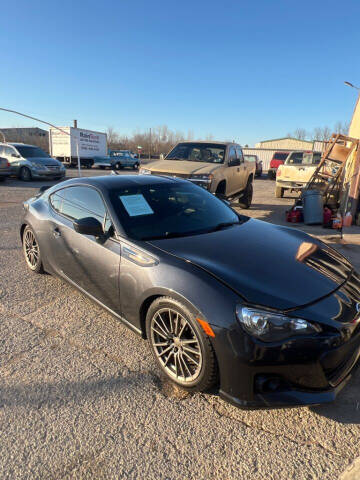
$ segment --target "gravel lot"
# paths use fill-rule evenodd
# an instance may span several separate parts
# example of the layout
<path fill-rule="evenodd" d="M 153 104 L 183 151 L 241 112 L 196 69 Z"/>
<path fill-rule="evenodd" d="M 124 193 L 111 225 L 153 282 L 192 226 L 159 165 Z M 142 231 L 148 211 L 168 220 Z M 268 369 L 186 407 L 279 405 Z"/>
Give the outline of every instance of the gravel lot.
<path fill-rule="evenodd" d="M 26 184 L 16 180 L 9 180 L 0 187 L 0 479 L 54 478 L 201 479 L 336 479 L 360 452 L 360 371 L 331 406 L 261 411 L 242 411 L 224 402 L 215 394 L 185 395 L 160 380 L 146 343 L 111 316 L 67 284 L 48 275 L 33 275 L 26 269 L 22 256 L 18 224 L 22 210 L 21 203 L 36 192 L 41 182 Z M 255 181 L 255 196 L 250 215 L 277 223 L 284 223 L 284 212 L 291 199 L 274 199 L 274 182 L 260 179 Z M 339 243 L 334 233 L 318 228 L 309 230 L 332 243 L 360 266 L 359 228 L 346 235 L 346 243 Z M 70 177 L 76 175 L 76 171 L 68 171 Z"/>

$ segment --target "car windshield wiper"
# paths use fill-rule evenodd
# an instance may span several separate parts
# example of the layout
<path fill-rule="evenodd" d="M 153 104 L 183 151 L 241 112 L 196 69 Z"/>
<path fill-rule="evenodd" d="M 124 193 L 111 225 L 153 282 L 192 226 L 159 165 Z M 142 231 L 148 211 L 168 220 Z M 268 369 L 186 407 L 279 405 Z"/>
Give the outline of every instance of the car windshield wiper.
<path fill-rule="evenodd" d="M 226 228 L 231 226 L 235 224 L 241 224 L 237 221 L 232 222 L 223 222 L 216 225 L 216 226 L 205 229 L 188 231 L 186 232 L 175 232 L 177 231 L 170 232 L 166 232 L 161 235 L 145 237 L 141 238 L 142 241 L 154 240 L 159 239 L 164 239 L 182 237 L 194 235 L 198 235 L 208 233 Z"/>
<path fill-rule="evenodd" d="M 240 222 L 238 221 L 234 221 L 232 222 L 222 222 L 218 224 L 209 230 L 210 231 L 217 231 L 222 229 L 225 228 L 232 226 L 236 224 L 240 224 Z"/>

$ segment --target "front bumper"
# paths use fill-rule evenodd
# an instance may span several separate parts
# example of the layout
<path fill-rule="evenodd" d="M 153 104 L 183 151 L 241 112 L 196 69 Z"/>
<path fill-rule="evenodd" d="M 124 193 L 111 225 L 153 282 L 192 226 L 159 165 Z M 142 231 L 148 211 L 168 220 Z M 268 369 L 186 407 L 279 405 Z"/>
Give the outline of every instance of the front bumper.
<path fill-rule="evenodd" d="M 359 311 L 360 289 L 360 278 L 354 271 L 347 282 L 329 296 L 296 311 L 296 316 L 322 324 L 323 332 L 307 336 L 290 338 L 282 342 L 268 343 L 257 340 L 245 333 L 237 320 L 227 329 L 212 327 L 215 333 L 213 344 L 218 359 L 220 378 L 220 396 L 235 405 L 244 408 L 264 408 L 320 404 L 332 402 L 351 377 L 359 362 L 360 354 L 360 315 Z"/>
<path fill-rule="evenodd" d="M 37 170 L 33 169 L 31 170 L 32 178 L 35 179 L 42 179 L 47 178 L 45 179 L 60 178 L 64 178 L 66 174 L 66 170 Z"/>

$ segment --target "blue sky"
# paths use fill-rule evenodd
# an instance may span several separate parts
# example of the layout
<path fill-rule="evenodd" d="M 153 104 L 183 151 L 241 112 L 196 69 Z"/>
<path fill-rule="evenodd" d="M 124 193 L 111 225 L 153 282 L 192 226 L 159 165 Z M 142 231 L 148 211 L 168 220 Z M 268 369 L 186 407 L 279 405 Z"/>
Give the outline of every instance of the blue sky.
<path fill-rule="evenodd" d="M 0 106 L 22 111 L 60 125 L 68 125 L 76 117 L 81 127 L 104 131 L 109 125 L 126 134 L 165 124 L 186 134 L 190 129 L 198 139 L 211 133 L 218 140 L 234 140 L 250 145 L 262 139 L 282 137 L 299 127 L 308 129 L 350 120 L 356 98 L 356 91 L 343 85 L 344 79 L 360 85 L 360 1 L 313 0 L 203 1 L 190 0 L 116 1 L 33 1 L 15 0 L 2 9 L 0 36 L 1 45 Z M 0 126 L 29 126 L 32 122 L 0 112 Z"/>

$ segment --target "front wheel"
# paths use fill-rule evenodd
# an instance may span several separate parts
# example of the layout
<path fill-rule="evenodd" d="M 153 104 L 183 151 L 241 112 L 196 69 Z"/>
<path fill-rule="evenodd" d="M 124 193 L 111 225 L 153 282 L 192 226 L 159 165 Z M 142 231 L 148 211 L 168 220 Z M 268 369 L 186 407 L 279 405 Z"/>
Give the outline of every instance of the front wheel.
<path fill-rule="evenodd" d="M 43 267 L 41 254 L 39 245 L 34 233 L 32 229 L 27 225 L 24 230 L 22 239 L 23 241 L 23 251 L 27 266 L 32 272 L 37 273 L 43 273 Z"/>
<path fill-rule="evenodd" d="M 252 199 L 253 195 L 253 186 L 251 181 L 249 181 L 247 185 L 245 190 L 244 190 L 243 194 L 239 199 L 239 204 L 240 208 L 247 209 L 251 206 Z"/>
<path fill-rule="evenodd" d="M 133 166 L 133 169 L 136 170 L 139 168 L 139 163 L 135 163 Z"/>
<path fill-rule="evenodd" d="M 115 165 L 116 170 L 120 170 L 121 169 L 121 165 L 118 161 Z"/>
<path fill-rule="evenodd" d="M 166 377 L 188 391 L 205 391 L 215 384 L 217 379 L 217 365 L 214 352 L 208 336 L 204 332 L 195 315 L 182 303 L 170 297 L 160 297 L 151 304 L 146 317 L 146 330 L 152 353 L 158 366 Z"/>
<path fill-rule="evenodd" d="M 22 181 L 31 181 L 32 177 L 30 169 L 26 167 L 22 167 L 20 170 L 20 172 L 19 176 Z"/>

